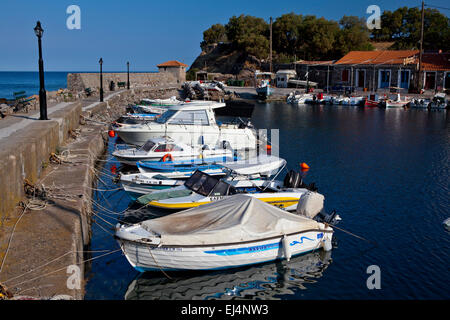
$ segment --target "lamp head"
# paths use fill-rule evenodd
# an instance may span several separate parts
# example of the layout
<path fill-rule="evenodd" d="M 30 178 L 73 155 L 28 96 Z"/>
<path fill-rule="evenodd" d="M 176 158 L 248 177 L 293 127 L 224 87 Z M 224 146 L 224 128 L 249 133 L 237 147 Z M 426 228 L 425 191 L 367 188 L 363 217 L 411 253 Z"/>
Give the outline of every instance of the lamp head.
<path fill-rule="evenodd" d="M 37 21 L 36 27 L 34 29 L 35 33 L 38 38 L 41 38 L 43 34 L 43 31 L 45 30 L 42 29 L 40 21 Z"/>

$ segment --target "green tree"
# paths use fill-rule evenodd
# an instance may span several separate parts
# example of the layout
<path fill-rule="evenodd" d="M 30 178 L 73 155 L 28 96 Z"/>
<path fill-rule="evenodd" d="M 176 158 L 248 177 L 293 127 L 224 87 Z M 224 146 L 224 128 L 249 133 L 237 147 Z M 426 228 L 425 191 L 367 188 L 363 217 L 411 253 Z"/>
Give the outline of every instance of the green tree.
<path fill-rule="evenodd" d="M 394 41 L 393 49 L 418 49 L 420 45 L 421 17 L 421 11 L 418 7 L 411 8 L 403 7 L 393 11 L 384 11 L 381 17 L 381 29 L 374 29 L 372 32 L 372 38 L 376 41 Z M 425 50 L 441 49 L 445 51 L 450 50 L 450 19 L 435 9 L 426 8 L 424 14 L 424 41 L 423 46 Z"/>
<path fill-rule="evenodd" d="M 241 15 L 238 17 L 234 16 L 229 19 L 229 21 L 225 27 L 228 40 L 238 49 L 255 56 L 259 58 L 267 58 L 269 51 L 269 41 L 268 37 L 269 31 L 269 25 L 261 18 L 251 16 Z"/>
<path fill-rule="evenodd" d="M 222 24 L 215 24 L 203 32 L 203 40 L 201 43 L 201 47 L 203 51 L 205 49 L 207 45 L 215 43 L 227 41 L 225 25 L 224 27 Z"/>
<path fill-rule="evenodd" d="M 362 51 L 369 50 L 373 50 L 373 47 L 370 42 L 370 33 L 366 26 L 365 19 L 354 16 L 343 16 L 339 22 L 341 28 L 336 38 L 334 55 L 337 57 L 342 56 L 353 50 L 358 50 Z"/>

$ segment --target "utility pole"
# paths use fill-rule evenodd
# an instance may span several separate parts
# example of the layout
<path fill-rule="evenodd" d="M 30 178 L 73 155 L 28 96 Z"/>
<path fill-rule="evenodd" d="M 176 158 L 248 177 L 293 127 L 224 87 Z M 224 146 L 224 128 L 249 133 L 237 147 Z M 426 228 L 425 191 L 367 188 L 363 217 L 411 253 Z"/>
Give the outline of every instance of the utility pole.
<path fill-rule="evenodd" d="M 418 87 L 419 93 L 423 86 L 422 81 L 422 61 L 423 43 L 424 23 L 424 1 L 422 1 L 421 12 L 421 26 L 420 43 L 419 62 L 418 81 Z"/>
<path fill-rule="evenodd" d="M 272 74 L 272 17 L 270 17 L 270 71 Z"/>

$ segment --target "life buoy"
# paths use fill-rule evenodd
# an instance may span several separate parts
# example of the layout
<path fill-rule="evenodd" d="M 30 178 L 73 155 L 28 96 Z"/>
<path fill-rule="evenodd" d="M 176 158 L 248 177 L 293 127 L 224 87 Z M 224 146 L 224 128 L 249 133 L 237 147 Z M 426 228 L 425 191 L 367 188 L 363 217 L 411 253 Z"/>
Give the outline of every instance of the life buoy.
<path fill-rule="evenodd" d="M 167 154 L 166 154 L 162 157 L 161 161 L 162 159 L 162 162 L 166 162 L 166 159 L 169 158 L 171 162 L 172 160 L 173 162 L 173 156 L 169 153 Z"/>

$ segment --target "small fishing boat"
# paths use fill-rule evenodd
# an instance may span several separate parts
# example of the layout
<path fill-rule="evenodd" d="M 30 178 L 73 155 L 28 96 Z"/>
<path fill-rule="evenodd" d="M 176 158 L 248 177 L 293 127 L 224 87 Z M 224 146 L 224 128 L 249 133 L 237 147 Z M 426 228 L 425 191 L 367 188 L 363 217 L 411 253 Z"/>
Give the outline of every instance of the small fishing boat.
<path fill-rule="evenodd" d="M 418 98 L 410 101 L 409 106 L 411 108 L 420 108 L 424 109 L 428 108 L 431 101 L 430 99 L 424 98 Z"/>
<path fill-rule="evenodd" d="M 190 177 L 196 170 L 200 170 L 207 173 L 211 175 L 225 175 L 226 173 L 221 165 L 222 162 L 218 163 L 214 162 L 206 163 L 199 163 L 195 164 L 185 163 L 177 163 L 169 165 L 164 165 L 159 163 L 151 162 L 147 162 L 136 162 L 138 169 L 141 173 L 157 173 L 162 174 L 168 178 L 175 179 L 186 179 Z M 229 157 L 228 161 L 233 161 L 233 159 Z"/>
<path fill-rule="evenodd" d="M 192 147 L 186 144 L 173 141 L 172 139 L 164 138 L 151 138 L 144 145 L 138 148 L 116 149 L 112 154 L 117 160 L 125 164 L 134 165 L 139 161 L 167 161 L 172 162 L 176 160 L 186 160 L 205 159 L 214 158 L 211 162 L 220 160 L 220 157 L 233 157 L 233 150 L 222 148 L 212 148 L 207 145 L 200 147 Z"/>
<path fill-rule="evenodd" d="M 388 108 L 402 108 L 406 106 L 406 105 L 410 103 L 410 100 L 405 98 L 402 99 L 399 92 L 393 97 L 385 100 L 385 107 Z"/>
<path fill-rule="evenodd" d="M 446 98 L 446 94 L 444 93 L 437 93 L 433 98 L 430 103 L 429 106 L 430 109 L 444 109 L 448 108 L 449 102 Z"/>
<path fill-rule="evenodd" d="M 297 94 L 296 95 L 293 91 L 287 98 L 287 102 L 296 105 L 301 105 L 313 102 L 314 100 L 314 95 L 309 93 Z"/>
<path fill-rule="evenodd" d="M 140 272 L 164 270 L 202 270 L 223 269 L 255 264 L 281 259 L 289 260 L 294 256 L 323 248 L 326 251 L 331 251 L 333 230 L 330 226 L 301 215 L 289 213 L 250 196 L 238 194 L 222 200 L 162 217 L 148 220 L 132 225 L 116 225 L 115 237 L 131 266 Z M 311 215 L 317 214 L 321 211 L 320 200 L 313 205 L 307 205 Z"/>
<path fill-rule="evenodd" d="M 367 107 L 378 107 L 380 103 L 380 100 L 378 94 L 371 94 L 365 99 L 364 106 Z"/>
<path fill-rule="evenodd" d="M 125 191 L 135 200 L 140 196 L 151 193 L 158 190 L 171 188 L 185 183 L 182 179 L 186 179 L 190 177 L 194 171 L 180 172 L 146 172 L 140 168 L 143 172 L 135 174 L 120 175 L 120 181 Z M 221 163 L 222 170 L 202 170 L 210 175 L 217 176 L 221 176 L 225 175 L 232 180 L 247 179 L 257 179 L 265 176 L 269 176 L 278 171 L 282 170 L 286 164 L 285 160 L 277 157 L 261 155 L 254 161 L 241 161 L 239 160 L 231 162 Z M 288 173 L 284 186 L 295 187 L 299 186 L 300 177 L 292 173 Z M 201 161 L 200 159 L 195 161 Z M 193 167 L 191 170 L 195 170 Z"/>
<path fill-rule="evenodd" d="M 140 197 L 136 200 L 141 204 L 166 209 L 172 209 L 176 210 L 190 208 L 203 205 L 212 202 L 240 193 L 244 193 L 281 208 L 290 211 L 295 210 L 300 197 L 308 191 L 308 188 L 315 190 L 315 185 L 307 186 L 302 181 L 294 187 L 286 186 L 283 181 L 274 180 L 248 179 L 240 179 L 236 180 L 224 179 L 219 179 L 201 171 L 196 171 L 186 181 L 183 185 L 168 190 L 158 191 Z"/>
<path fill-rule="evenodd" d="M 119 178 L 123 189 L 129 195 L 132 200 L 135 200 L 141 196 L 159 190 L 164 190 L 179 186 L 184 184 L 184 180 L 170 178 L 163 174 L 157 173 L 137 173 L 133 174 L 121 174 Z"/>

